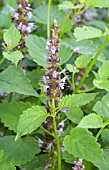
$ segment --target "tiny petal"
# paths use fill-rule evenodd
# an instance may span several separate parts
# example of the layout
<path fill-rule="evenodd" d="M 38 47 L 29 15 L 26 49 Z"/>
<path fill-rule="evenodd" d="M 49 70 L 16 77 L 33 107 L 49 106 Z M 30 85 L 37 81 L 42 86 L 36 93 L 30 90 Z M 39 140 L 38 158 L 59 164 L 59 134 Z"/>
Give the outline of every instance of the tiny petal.
<path fill-rule="evenodd" d="M 27 29 L 27 26 L 26 25 L 22 25 L 22 26 L 21 30 L 24 31 L 28 30 Z"/>
<path fill-rule="evenodd" d="M 65 113 L 70 109 L 67 108 L 65 108 L 60 111 L 60 112 Z"/>
<path fill-rule="evenodd" d="M 53 72 L 53 77 L 55 78 L 60 74 L 56 71 Z"/>
<path fill-rule="evenodd" d="M 19 3 L 18 8 L 22 8 L 22 5 L 20 4 Z"/>
<path fill-rule="evenodd" d="M 61 74 L 65 73 L 67 70 L 67 68 L 65 68 L 59 73 Z"/>
<path fill-rule="evenodd" d="M 44 85 L 43 88 L 43 89 L 46 93 L 48 88 L 49 90 L 49 86 Z"/>
<path fill-rule="evenodd" d="M 64 89 L 64 87 L 65 83 L 61 82 L 60 81 L 59 85 L 62 90 Z"/>
<path fill-rule="evenodd" d="M 61 135 L 63 132 L 63 128 L 59 128 L 61 129 L 57 130 L 59 135 Z"/>
<path fill-rule="evenodd" d="M 46 55 L 43 57 L 47 60 L 45 61 L 49 61 L 47 62 L 51 61 L 52 58 L 50 57 L 52 56 Z"/>
<path fill-rule="evenodd" d="M 14 8 L 13 8 L 9 5 L 7 3 L 7 7 L 8 7 L 10 13 L 15 12 Z"/>
<path fill-rule="evenodd" d="M 46 45 L 48 46 L 52 45 L 52 44 L 51 40 L 47 40 Z"/>
<path fill-rule="evenodd" d="M 17 21 L 19 18 L 19 13 L 15 12 L 14 15 L 14 17 Z"/>
<path fill-rule="evenodd" d="M 56 47 L 54 46 L 52 47 L 51 48 L 51 53 L 54 54 L 55 54 L 56 50 Z"/>
<path fill-rule="evenodd" d="M 78 52 L 79 51 L 79 47 L 75 47 L 74 50 L 74 52 Z"/>
<path fill-rule="evenodd" d="M 29 18 L 30 20 L 32 17 L 32 12 L 30 10 L 27 14 L 27 15 Z"/>
<path fill-rule="evenodd" d="M 46 84 L 47 82 L 46 76 L 43 76 L 42 78 L 44 83 Z"/>

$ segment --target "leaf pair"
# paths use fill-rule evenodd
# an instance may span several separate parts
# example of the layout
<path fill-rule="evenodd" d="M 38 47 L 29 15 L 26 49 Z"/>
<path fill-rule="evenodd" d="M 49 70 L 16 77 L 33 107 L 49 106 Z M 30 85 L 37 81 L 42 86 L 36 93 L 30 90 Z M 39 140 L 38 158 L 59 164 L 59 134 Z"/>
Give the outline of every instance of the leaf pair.
<path fill-rule="evenodd" d="M 19 61 L 23 58 L 23 54 L 19 51 L 17 50 L 13 52 L 11 50 L 17 46 L 18 46 L 21 38 L 20 32 L 18 31 L 14 25 L 12 25 L 10 29 L 5 33 L 4 33 L 3 37 L 5 42 L 7 46 L 5 47 L 6 51 L 7 52 L 3 52 L 4 59 L 5 58 L 9 60 L 13 62 L 12 63 L 16 64 L 17 65 Z"/>

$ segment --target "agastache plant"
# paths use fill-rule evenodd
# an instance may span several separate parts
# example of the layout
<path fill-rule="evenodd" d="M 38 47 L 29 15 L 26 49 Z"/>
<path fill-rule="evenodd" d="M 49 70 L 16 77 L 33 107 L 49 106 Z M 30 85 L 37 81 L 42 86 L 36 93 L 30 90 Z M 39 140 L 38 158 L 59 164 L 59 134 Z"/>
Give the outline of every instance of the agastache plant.
<path fill-rule="evenodd" d="M 60 42 L 58 36 L 59 31 L 56 20 L 54 20 L 54 27 L 52 30 L 52 39 L 46 41 L 46 49 L 44 49 L 48 51 L 48 54 L 44 56 L 47 62 L 47 66 L 43 69 L 45 69 L 45 76 L 43 76 L 43 83 L 44 81 L 43 89 L 45 92 L 47 97 L 47 101 L 46 108 L 48 113 L 50 113 L 51 117 L 48 118 L 43 124 L 43 127 L 50 131 L 50 134 L 53 130 L 53 125 L 54 127 L 54 137 L 50 138 L 47 133 L 47 136 L 45 136 L 45 143 L 48 140 L 49 145 L 48 145 L 47 149 L 50 148 L 55 141 L 54 139 L 55 137 L 57 145 L 58 163 L 58 169 L 61 170 L 61 158 L 60 154 L 61 150 L 60 147 L 59 134 L 61 134 L 63 130 L 63 128 L 58 127 L 56 124 L 56 122 L 58 103 L 60 100 L 62 96 L 62 88 L 63 90 L 66 82 L 67 76 L 66 76 L 61 79 L 61 74 L 65 72 L 66 70 L 67 69 L 63 69 L 60 73 L 58 70 L 60 65 L 61 59 L 58 57 L 59 51 L 60 46 L 59 43 Z M 51 119 L 52 116 L 53 118 L 53 122 Z M 60 131 L 61 129 L 61 133 Z"/>
<path fill-rule="evenodd" d="M 65 72 L 67 70 L 65 69 L 60 72 L 58 72 L 58 70 L 60 63 L 61 59 L 58 57 L 59 49 L 59 41 L 58 34 L 59 30 L 57 30 L 57 22 L 58 21 L 54 20 L 54 29 L 52 29 L 52 38 L 51 40 L 47 40 L 46 46 L 46 50 L 48 50 L 48 54 L 45 56 L 46 62 L 47 60 L 47 65 L 45 69 L 45 74 L 47 75 L 43 77 L 43 80 L 45 84 L 43 87 L 44 91 L 45 91 L 48 98 L 48 101 L 51 101 L 51 103 L 53 99 L 55 103 L 55 107 L 59 106 L 58 105 L 58 102 L 60 98 L 61 96 L 62 98 L 62 91 L 60 90 L 64 89 L 65 84 L 67 77 L 67 76 L 61 79 L 61 74 Z"/>

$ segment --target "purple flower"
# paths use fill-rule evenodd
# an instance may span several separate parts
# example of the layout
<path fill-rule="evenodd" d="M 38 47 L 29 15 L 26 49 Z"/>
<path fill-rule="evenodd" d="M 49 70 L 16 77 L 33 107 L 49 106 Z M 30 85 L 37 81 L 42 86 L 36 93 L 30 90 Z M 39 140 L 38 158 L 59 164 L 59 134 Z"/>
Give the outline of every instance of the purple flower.
<path fill-rule="evenodd" d="M 28 18 L 31 19 L 32 17 L 32 12 L 30 10 L 27 14 Z"/>
<path fill-rule="evenodd" d="M 70 109 L 67 108 L 65 108 L 60 111 L 60 112 L 65 113 Z"/>
<path fill-rule="evenodd" d="M 14 15 L 14 17 L 17 21 L 19 18 L 19 13 L 15 12 Z"/>
<path fill-rule="evenodd" d="M 13 8 L 9 5 L 7 3 L 7 7 L 8 7 L 10 13 L 11 13 L 15 12 L 14 8 Z"/>

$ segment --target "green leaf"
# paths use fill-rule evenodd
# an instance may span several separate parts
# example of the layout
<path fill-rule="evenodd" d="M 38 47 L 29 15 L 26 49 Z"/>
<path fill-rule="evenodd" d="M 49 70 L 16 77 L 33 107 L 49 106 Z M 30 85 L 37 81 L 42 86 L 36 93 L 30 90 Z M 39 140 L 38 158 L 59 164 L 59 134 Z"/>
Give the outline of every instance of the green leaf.
<path fill-rule="evenodd" d="M 12 25 L 10 29 L 5 33 L 4 34 L 3 39 L 4 37 L 4 40 L 7 45 L 9 50 L 10 50 L 17 46 L 19 43 L 21 37 L 20 33 L 17 28 L 13 25 Z"/>
<path fill-rule="evenodd" d="M 20 138 L 22 136 L 26 134 L 30 133 L 36 129 L 45 121 L 48 116 L 47 112 L 45 108 L 46 107 L 40 106 L 32 106 L 32 107 L 24 111 L 22 115 L 20 117 L 18 127 L 17 133 L 16 140 Z"/>
<path fill-rule="evenodd" d="M 109 118 L 109 93 L 103 97 L 102 100 L 103 101 L 98 101 L 93 108 L 93 109 L 96 113 L 104 118 Z"/>
<path fill-rule="evenodd" d="M 66 66 L 69 72 L 78 73 L 80 71 L 72 65 L 70 64 L 66 64 Z"/>
<path fill-rule="evenodd" d="M 103 96 L 102 100 L 104 104 L 108 107 L 109 107 L 109 93 L 108 93 L 104 96 Z"/>
<path fill-rule="evenodd" d="M 70 164 L 71 164 L 75 161 L 75 157 L 67 152 L 65 151 L 63 154 L 63 158 L 65 161 L 66 162 Z"/>
<path fill-rule="evenodd" d="M 10 163 L 4 162 L 0 162 L 0 166 L 1 170 L 16 170 L 16 167 Z"/>
<path fill-rule="evenodd" d="M 30 80 L 26 78 L 26 77 L 23 71 L 18 67 L 14 65 L 9 66 L 6 70 L 5 70 L 0 73 L 0 92 L 5 92 L 9 93 L 14 92 L 21 94 L 34 96 L 38 96 L 38 95 L 35 91 L 30 84 Z"/>
<path fill-rule="evenodd" d="M 74 31 L 74 36 L 76 37 L 77 41 L 79 41 L 87 39 L 97 38 L 102 36 L 102 31 L 98 29 L 93 27 L 84 26 L 82 27 L 77 27 Z"/>
<path fill-rule="evenodd" d="M 102 133 L 101 132 L 101 137 L 102 141 L 106 144 L 106 143 L 109 144 L 109 129 L 104 129 Z"/>
<path fill-rule="evenodd" d="M 83 56 L 79 56 L 75 61 L 75 65 L 78 67 L 76 68 L 84 68 L 88 65 L 92 58 L 92 56 L 90 55 L 81 55 Z"/>
<path fill-rule="evenodd" d="M 9 59 L 7 60 L 13 61 L 11 62 L 17 65 L 20 60 L 24 57 L 22 53 L 19 51 L 17 50 L 15 51 L 10 54 L 9 54 L 5 52 L 3 52 L 3 54 L 4 58 Z"/>
<path fill-rule="evenodd" d="M 1 164 L 1 163 L 6 162 L 4 163 L 9 163 L 13 165 L 18 166 L 22 164 L 26 163 L 26 162 L 31 160 L 36 153 L 37 155 L 40 151 L 40 150 L 37 143 L 36 139 L 32 138 L 33 137 L 28 137 L 20 139 L 19 140 L 15 142 L 15 136 L 6 136 L 2 138 L 0 138 L 0 149 L 1 147 L 4 151 L 3 157 L 1 161 L 0 159 L 0 166 Z"/>
<path fill-rule="evenodd" d="M 109 107 L 106 106 L 103 102 L 99 101 L 98 101 L 95 105 L 93 109 L 96 113 L 104 118 L 109 118 Z"/>
<path fill-rule="evenodd" d="M 61 64 L 63 64 L 67 62 L 72 56 L 73 53 L 70 48 L 63 45 L 62 46 L 61 44 L 59 53 L 58 57 L 61 58 Z"/>
<path fill-rule="evenodd" d="M 0 151 L 0 160 L 1 160 L 3 156 L 3 152 L 5 151 L 1 150 Z"/>
<path fill-rule="evenodd" d="M 27 162 L 26 164 L 21 166 L 22 169 L 31 170 L 36 170 L 36 166 L 38 169 L 38 170 L 42 170 L 45 166 L 46 165 L 46 161 L 48 158 L 48 154 L 43 154 L 39 155 L 33 159 L 32 160 L 31 162 Z"/>
<path fill-rule="evenodd" d="M 35 90 L 38 90 L 40 87 L 39 81 L 41 80 L 42 76 L 46 75 L 45 74 L 44 70 L 40 69 L 38 70 L 37 68 L 37 74 L 35 74 L 35 70 L 29 71 L 26 72 L 26 74 L 27 78 L 31 80 L 31 84 L 34 89 L 35 87 Z"/>
<path fill-rule="evenodd" d="M 39 65 L 44 66 L 46 66 L 46 60 L 44 59 L 44 55 L 46 55 L 45 50 L 46 43 L 44 38 L 43 37 L 39 37 L 35 35 L 30 35 L 25 38 L 26 46 L 27 47 L 30 54 L 34 62 L 35 62 Z"/>
<path fill-rule="evenodd" d="M 63 144 L 65 149 L 69 154 L 73 154 L 75 157 L 79 157 L 88 161 L 90 161 L 95 165 L 98 167 L 101 166 L 98 164 L 102 162 L 100 161 L 104 161 L 102 149 L 101 151 L 100 146 L 96 141 L 96 139 L 91 135 L 93 134 L 86 129 L 80 128 L 74 128 L 74 129 L 70 131 L 70 135 L 67 135 L 64 139 Z"/>
<path fill-rule="evenodd" d="M 59 107 L 62 108 L 77 107 L 82 106 L 88 103 L 94 99 L 96 97 L 97 93 L 89 93 L 91 94 L 86 93 L 82 93 L 80 94 L 67 95 L 64 97 L 62 97 L 61 101 L 59 103 Z"/>
<path fill-rule="evenodd" d="M 41 5 L 36 8 L 33 13 L 34 17 L 34 21 L 38 23 L 47 24 L 47 17 L 48 11 L 48 7 L 45 3 L 44 5 Z M 65 11 L 60 11 L 58 10 L 58 6 L 57 5 L 53 5 L 53 7 L 51 4 L 50 17 L 50 23 L 53 23 L 54 19 L 56 19 L 58 23 L 59 26 L 60 24 L 63 20 L 66 13 Z"/>
<path fill-rule="evenodd" d="M 14 102 L 16 101 L 9 103 L 0 103 L 0 114 L 1 122 L 3 122 L 5 127 L 8 127 L 9 129 L 15 131 L 13 132 L 17 132 L 17 128 L 19 119 L 21 114 L 22 114 L 24 110 L 26 110 L 31 107 L 31 104 L 28 102 L 25 103 L 20 101 L 21 102 Z"/>
<path fill-rule="evenodd" d="M 67 118 L 73 122 L 73 123 L 78 124 L 81 120 L 83 117 L 83 111 L 79 108 L 73 107 L 75 108 L 70 108 L 70 109 L 66 114 Z"/>
<path fill-rule="evenodd" d="M 75 9 L 82 8 L 84 5 L 81 4 L 74 6 L 72 2 L 68 1 L 64 1 L 63 4 L 58 5 L 59 10 L 68 9 Z"/>
<path fill-rule="evenodd" d="M 94 86 L 98 87 L 96 88 L 107 90 L 105 91 L 109 92 L 109 80 L 108 79 L 106 80 L 96 80 L 96 78 L 93 82 Z"/>
<path fill-rule="evenodd" d="M 101 79 L 105 79 L 109 78 L 109 60 L 108 60 L 106 61 L 105 61 L 99 69 L 98 72 L 98 74 Z"/>
<path fill-rule="evenodd" d="M 103 121 L 103 119 L 99 116 L 94 113 L 92 113 L 88 115 L 83 118 L 80 122 L 78 126 L 78 127 L 85 128 L 100 128 L 104 126 Z"/>
<path fill-rule="evenodd" d="M 109 0 L 98 0 L 100 1 L 96 0 L 88 0 L 86 1 L 85 2 L 85 3 L 93 6 L 103 8 L 103 7 L 107 7 L 108 9 L 109 5 Z"/>
<path fill-rule="evenodd" d="M 3 27 L 7 28 L 8 26 L 8 12 L 6 4 L 3 8 L 2 6 L 2 9 L 0 11 L 0 27 L 3 28 Z"/>

